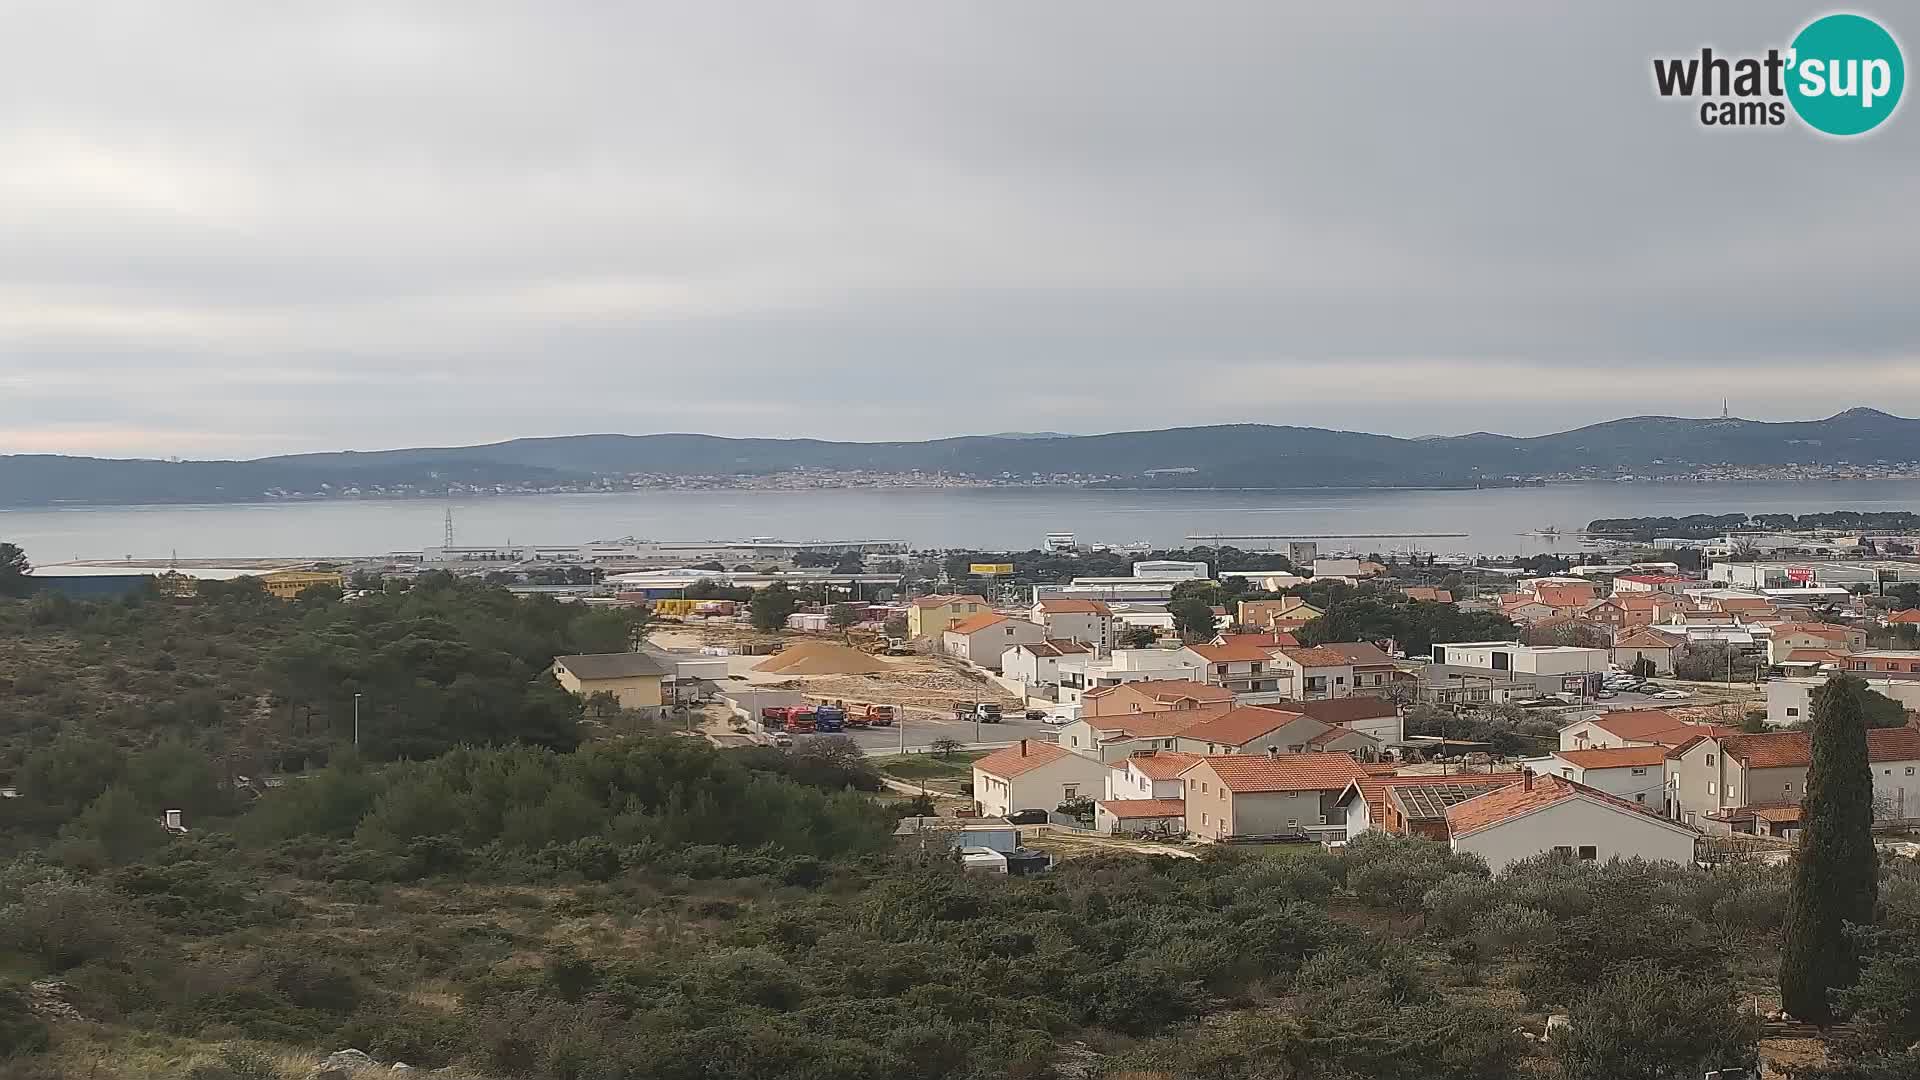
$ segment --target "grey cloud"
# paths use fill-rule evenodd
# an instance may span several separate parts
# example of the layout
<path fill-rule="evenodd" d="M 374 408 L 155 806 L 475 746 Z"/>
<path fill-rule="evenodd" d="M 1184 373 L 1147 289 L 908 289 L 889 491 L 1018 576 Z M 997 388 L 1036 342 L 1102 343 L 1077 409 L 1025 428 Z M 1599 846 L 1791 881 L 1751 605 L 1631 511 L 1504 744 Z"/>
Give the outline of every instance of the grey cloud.
<path fill-rule="evenodd" d="M 0 449 L 204 455 L 448 443 L 597 429 L 887 438 L 1013 429 L 1105 430 L 1251 419 L 1417 434 L 1484 429 L 1528 434 L 1634 412 L 1709 412 L 1725 394 L 1744 415 L 1783 419 L 1862 403 L 1920 413 L 1920 321 L 1910 291 L 1920 274 L 1920 122 L 1905 114 L 1868 140 L 1837 144 L 1794 130 L 1709 131 L 1650 89 L 1650 56 L 1777 45 L 1815 10 L 1804 5 L 1378 6 L 1339 14 L 1270 3 L 865 4 L 340 3 L 300 9 L 126 2 L 12 4 L 14 31 L 0 38 Z"/>

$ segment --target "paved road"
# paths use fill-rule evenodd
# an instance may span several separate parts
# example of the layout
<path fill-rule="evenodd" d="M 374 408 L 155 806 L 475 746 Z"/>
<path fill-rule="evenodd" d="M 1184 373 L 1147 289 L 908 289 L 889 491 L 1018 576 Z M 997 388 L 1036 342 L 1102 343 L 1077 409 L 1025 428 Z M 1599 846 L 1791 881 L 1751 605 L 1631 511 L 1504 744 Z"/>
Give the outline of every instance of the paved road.
<path fill-rule="evenodd" d="M 953 739 L 964 744 L 980 743 L 997 746 L 1012 743 L 1021 738 L 1055 741 L 1058 729 L 1011 716 L 998 724 L 979 724 L 916 714 L 892 728 L 850 730 L 844 733 L 869 754 L 896 753 L 903 743 L 909 749 L 924 748 L 941 739 Z"/>

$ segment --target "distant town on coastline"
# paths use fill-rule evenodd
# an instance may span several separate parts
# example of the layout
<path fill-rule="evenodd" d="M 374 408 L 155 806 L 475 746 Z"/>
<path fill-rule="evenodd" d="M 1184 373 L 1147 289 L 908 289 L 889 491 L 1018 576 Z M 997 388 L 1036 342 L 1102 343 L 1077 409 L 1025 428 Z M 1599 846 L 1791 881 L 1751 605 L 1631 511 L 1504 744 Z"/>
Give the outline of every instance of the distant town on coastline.
<path fill-rule="evenodd" d="M 288 455 L 241 461 L 114 459 L 53 455 L 0 456 L 0 506 L 250 502 L 262 500 L 549 493 L 664 489 L 1047 486 L 1150 489 L 1473 488 L 1573 480 L 1887 479 L 1920 476 L 1920 421 L 1858 407 L 1821 420 L 1775 423 L 1733 418 L 1636 417 L 1525 439 L 1486 433 L 1416 439 L 1304 427 L 1243 424 L 1084 435 L 1009 433 L 912 442 L 838 442 L 808 439 L 726 438 L 700 434 L 586 435 L 519 439 L 480 446 Z"/>

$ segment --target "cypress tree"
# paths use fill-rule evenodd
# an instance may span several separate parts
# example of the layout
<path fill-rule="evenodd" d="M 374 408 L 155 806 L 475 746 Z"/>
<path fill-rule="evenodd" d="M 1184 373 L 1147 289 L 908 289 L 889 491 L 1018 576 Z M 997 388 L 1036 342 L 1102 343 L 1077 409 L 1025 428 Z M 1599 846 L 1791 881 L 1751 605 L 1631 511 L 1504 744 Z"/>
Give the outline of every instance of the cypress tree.
<path fill-rule="evenodd" d="M 1871 924 L 1877 899 L 1878 858 L 1872 840 L 1872 775 L 1867 752 L 1864 680 L 1838 673 L 1813 696 L 1810 720 L 1811 761 L 1802 808 L 1802 826 L 1791 869 L 1780 983 L 1784 1008 L 1799 1020 L 1823 1024 L 1834 1020 L 1830 991 L 1851 986 L 1858 976 L 1858 957 L 1844 933 L 1845 923 Z"/>

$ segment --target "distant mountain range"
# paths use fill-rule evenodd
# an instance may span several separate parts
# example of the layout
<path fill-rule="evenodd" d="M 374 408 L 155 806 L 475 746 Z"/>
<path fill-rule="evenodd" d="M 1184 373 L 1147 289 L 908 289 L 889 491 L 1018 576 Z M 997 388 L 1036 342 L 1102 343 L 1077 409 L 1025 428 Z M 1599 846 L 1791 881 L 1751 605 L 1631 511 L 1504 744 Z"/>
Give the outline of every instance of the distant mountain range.
<path fill-rule="evenodd" d="M 520 439 L 480 446 L 290 455 L 243 461 L 158 461 L 39 455 L 0 456 L 0 505 L 232 502 L 296 495 L 427 493 L 478 488 L 546 490 L 629 484 L 633 478 L 767 477 L 798 468 L 840 473 L 933 473 L 991 483 L 1084 482 L 1120 487 L 1271 488 L 1499 485 L 1553 476 L 1682 475 L 1718 466 L 1757 468 L 1920 462 L 1920 421 L 1859 407 L 1819 421 L 1772 423 L 1726 418 L 1635 417 L 1527 439 L 1487 433 L 1413 439 L 1303 427 L 1242 424 L 1077 436 L 1054 433 L 1007 433 L 916 442 L 858 443 L 800 439 L 737 439 L 694 434 L 590 435 Z"/>

